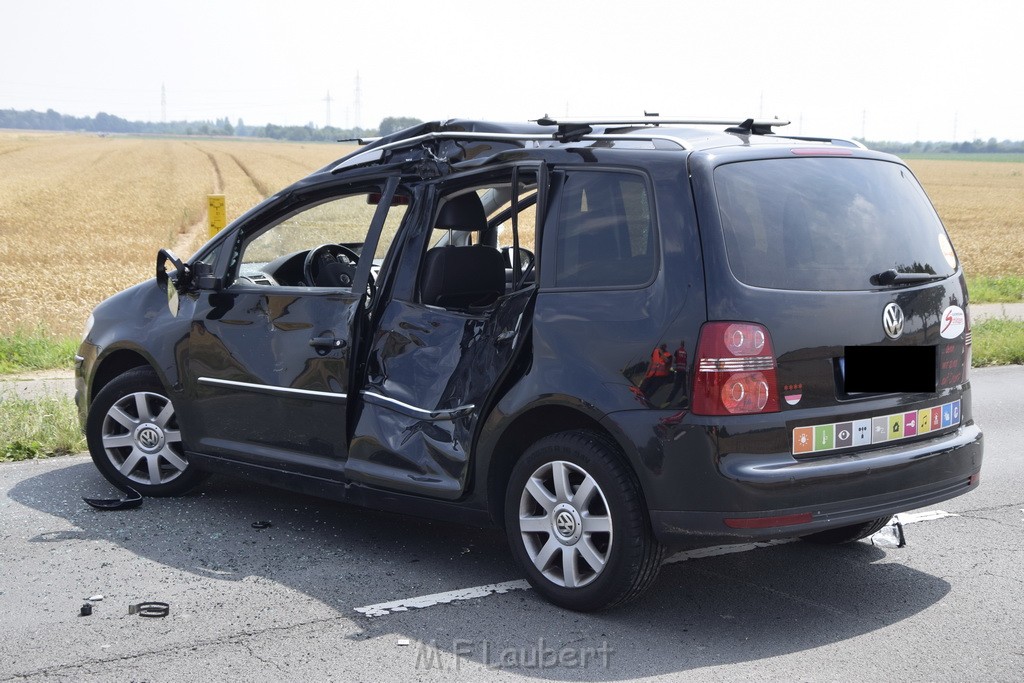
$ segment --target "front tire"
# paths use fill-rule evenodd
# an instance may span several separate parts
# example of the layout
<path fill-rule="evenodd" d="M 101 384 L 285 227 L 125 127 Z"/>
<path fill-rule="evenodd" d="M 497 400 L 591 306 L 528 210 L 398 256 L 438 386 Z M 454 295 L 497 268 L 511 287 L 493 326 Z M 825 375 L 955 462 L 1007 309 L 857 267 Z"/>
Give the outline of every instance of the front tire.
<path fill-rule="evenodd" d="M 514 467 L 506 490 L 505 505 L 506 532 L 513 554 L 535 589 L 551 602 L 569 609 L 586 612 L 609 608 L 636 598 L 654 582 L 664 556 L 664 548 L 653 537 L 648 514 L 636 479 L 611 442 L 592 432 L 572 431 L 549 436 L 530 446 Z"/>
<path fill-rule="evenodd" d="M 181 435 L 173 405 L 157 375 L 150 367 L 131 369 L 115 378 L 101 390 L 92 403 L 86 423 L 86 435 L 90 453 L 97 467 L 106 479 L 122 490 L 129 487 L 146 496 L 171 496 L 183 493 L 194 487 L 204 478 L 204 474 L 188 461 L 184 454 Z"/>

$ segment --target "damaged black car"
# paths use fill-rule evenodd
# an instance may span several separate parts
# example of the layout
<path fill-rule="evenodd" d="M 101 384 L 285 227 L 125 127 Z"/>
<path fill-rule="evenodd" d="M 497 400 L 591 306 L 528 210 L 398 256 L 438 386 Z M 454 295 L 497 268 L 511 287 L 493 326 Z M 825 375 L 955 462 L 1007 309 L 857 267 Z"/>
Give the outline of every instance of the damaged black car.
<path fill-rule="evenodd" d="M 457 120 L 424 124 L 376 140 L 278 193 L 236 220 L 185 262 L 161 250 L 153 279 L 117 294 L 94 309 L 77 360 L 77 404 L 94 463 L 113 485 L 149 496 L 181 495 L 214 471 L 358 505 L 505 528 L 512 553 L 535 589 L 557 605 L 588 612 L 632 600 L 652 584 L 669 547 L 797 537 L 842 544 L 868 537 L 896 514 L 964 494 L 978 485 L 983 443 L 970 403 L 971 330 L 965 277 L 944 228 L 918 181 L 901 161 L 848 140 L 785 136 L 780 121 L 699 121 L 642 117 L 634 120 L 553 121 L 509 124 Z"/>

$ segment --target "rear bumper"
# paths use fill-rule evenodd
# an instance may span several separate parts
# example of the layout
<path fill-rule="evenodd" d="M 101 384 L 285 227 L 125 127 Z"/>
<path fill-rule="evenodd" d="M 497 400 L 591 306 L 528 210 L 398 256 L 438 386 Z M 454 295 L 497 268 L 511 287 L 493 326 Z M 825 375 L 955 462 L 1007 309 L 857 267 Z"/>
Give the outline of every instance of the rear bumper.
<path fill-rule="evenodd" d="M 664 543 L 674 545 L 739 542 L 794 537 L 880 518 L 930 505 L 967 493 L 978 485 L 983 453 L 983 434 L 972 420 L 950 434 L 914 443 L 898 444 L 891 448 L 798 461 L 787 454 L 776 455 L 732 453 L 724 456 L 696 457 L 693 449 L 665 453 L 657 477 L 639 467 L 649 506 L 654 534 Z"/>

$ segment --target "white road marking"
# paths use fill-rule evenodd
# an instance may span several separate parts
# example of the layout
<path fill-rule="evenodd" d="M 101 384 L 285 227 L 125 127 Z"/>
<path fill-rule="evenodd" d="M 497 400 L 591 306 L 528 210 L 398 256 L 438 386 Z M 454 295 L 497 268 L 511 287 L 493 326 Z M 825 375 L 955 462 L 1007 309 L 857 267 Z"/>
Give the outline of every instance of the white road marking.
<path fill-rule="evenodd" d="M 798 539 L 785 539 L 779 540 L 741 544 L 724 545 L 701 548 L 679 552 L 666 559 L 663 564 L 671 564 L 696 559 L 700 559 L 717 556 L 745 552 L 761 548 L 775 546 L 793 542 Z"/>
<path fill-rule="evenodd" d="M 383 616 L 396 612 L 407 611 L 411 608 L 420 609 L 440 604 L 485 597 L 494 594 L 502 594 L 512 590 L 527 590 L 531 587 L 526 580 L 518 580 L 501 583 L 490 584 L 451 591 L 397 600 L 390 602 L 355 608 L 356 611 L 368 617 L 376 617 Z"/>
<path fill-rule="evenodd" d="M 900 513 L 895 516 L 901 524 L 905 525 L 919 522 L 936 520 L 951 517 L 957 517 L 961 515 L 938 510 L 933 511 Z"/>
<path fill-rule="evenodd" d="M 403 599 L 356 608 L 355 611 L 367 617 L 378 617 L 414 609 L 421 609 L 437 605 L 507 593 L 514 590 L 528 590 L 532 588 L 526 580 L 516 580 L 507 582 L 477 586 L 445 592 Z M 691 560 L 745 552 L 757 549 L 776 546 L 794 542 L 799 539 L 785 539 L 762 542 L 714 546 L 679 552 L 666 559 L 663 564 L 671 564 Z M 937 510 L 917 513 L 902 513 L 896 516 L 903 525 L 958 516 L 957 514 Z"/>

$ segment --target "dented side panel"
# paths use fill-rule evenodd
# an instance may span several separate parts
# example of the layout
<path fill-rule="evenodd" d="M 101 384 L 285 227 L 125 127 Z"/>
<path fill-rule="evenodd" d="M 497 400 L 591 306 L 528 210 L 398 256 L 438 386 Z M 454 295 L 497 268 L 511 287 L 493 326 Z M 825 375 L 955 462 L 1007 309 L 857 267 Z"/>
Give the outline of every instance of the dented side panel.
<path fill-rule="evenodd" d="M 525 321 L 534 292 L 531 288 L 502 298 L 489 310 L 477 313 L 460 312 L 393 300 L 383 314 L 367 363 L 367 378 L 346 470 L 348 478 L 394 489 L 449 499 L 457 498 L 465 490 L 476 429 L 508 367 L 527 339 Z"/>

